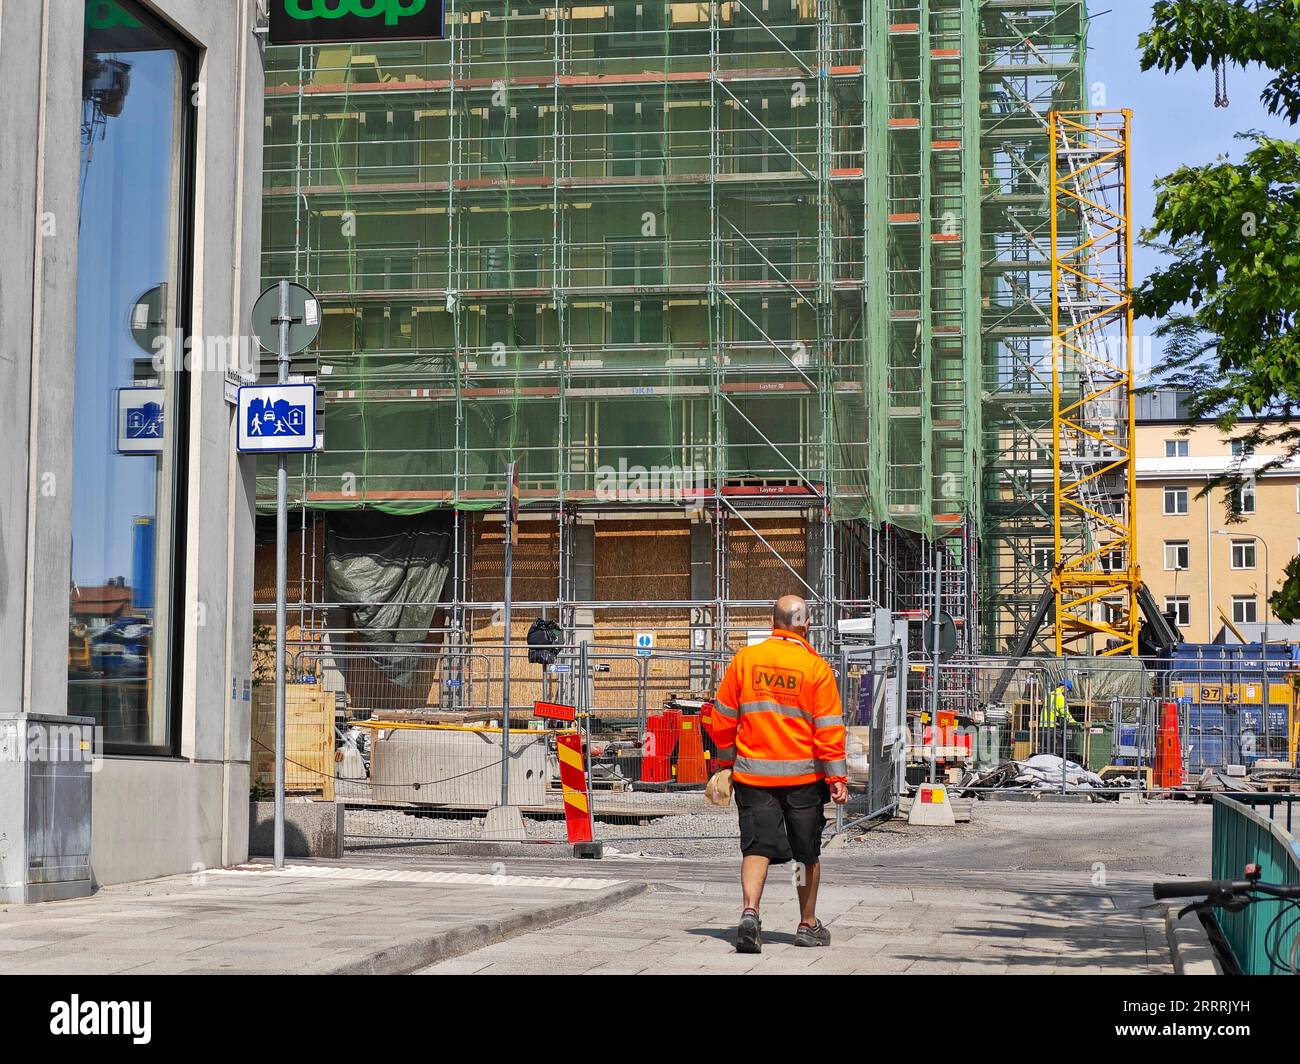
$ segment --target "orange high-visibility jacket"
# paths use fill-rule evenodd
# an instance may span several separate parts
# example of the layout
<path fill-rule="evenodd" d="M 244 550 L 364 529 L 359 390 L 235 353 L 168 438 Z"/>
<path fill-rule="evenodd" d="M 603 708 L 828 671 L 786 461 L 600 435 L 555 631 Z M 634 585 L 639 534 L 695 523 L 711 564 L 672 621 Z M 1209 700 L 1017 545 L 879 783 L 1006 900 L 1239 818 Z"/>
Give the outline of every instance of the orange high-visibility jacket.
<path fill-rule="evenodd" d="M 804 639 L 791 632 L 776 629 L 766 641 L 741 649 L 732 660 L 715 695 L 711 731 L 721 765 L 734 762 L 734 780 L 754 786 L 793 786 L 821 780 L 844 781 L 847 777 L 845 734 L 841 700 L 833 670 Z"/>

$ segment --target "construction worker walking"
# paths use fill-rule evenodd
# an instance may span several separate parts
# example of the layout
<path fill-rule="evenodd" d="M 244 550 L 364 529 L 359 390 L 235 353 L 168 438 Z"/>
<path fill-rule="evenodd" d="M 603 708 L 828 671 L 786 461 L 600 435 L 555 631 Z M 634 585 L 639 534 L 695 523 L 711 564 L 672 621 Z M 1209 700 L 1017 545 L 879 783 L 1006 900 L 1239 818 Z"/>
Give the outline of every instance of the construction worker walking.
<path fill-rule="evenodd" d="M 1081 727 L 1068 708 L 1069 695 L 1074 691 L 1072 681 L 1067 678 L 1062 680 L 1048 696 L 1039 722 L 1044 734 L 1039 746 L 1051 743 L 1047 751 L 1066 759 L 1070 760 L 1070 729 Z"/>
<path fill-rule="evenodd" d="M 830 945 L 830 932 L 816 915 L 825 802 L 844 803 L 848 800 L 845 734 L 840 696 L 834 673 L 807 641 L 809 619 L 806 601 L 796 596 L 784 596 L 774 604 L 771 638 L 740 650 L 731 661 L 716 694 L 712 716 L 712 735 L 722 765 L 734 764 L 733 780 L 741 833 L 743 909 L 735 945 L 740 953 L 760 953 L 762 944 L 760 904 L 769 865 L 797 861 L 801 871 L 796 883 L 801 913 L 794 944 L 811 947 Z"/>

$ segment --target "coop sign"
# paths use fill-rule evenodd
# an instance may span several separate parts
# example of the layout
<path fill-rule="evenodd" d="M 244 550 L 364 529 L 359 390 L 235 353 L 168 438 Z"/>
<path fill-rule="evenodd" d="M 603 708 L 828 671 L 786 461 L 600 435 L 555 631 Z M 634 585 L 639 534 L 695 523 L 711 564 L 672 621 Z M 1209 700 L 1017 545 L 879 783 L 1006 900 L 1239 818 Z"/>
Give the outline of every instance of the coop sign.
<path fill-rule="evenodd" d="M 269 38 L 273 45 L 303 45 L 337 43 L 441 39 L 444 26 L 444 0 L 271 0 Z"/>
<path fill-rule="evenodd" d="M 87 30 L 107 30 L 122 26 L 130 28 L 141 28 L 141 22 L 129 14 L 114 0 L 87 0 L 84 11 L 85 22 Z"/>

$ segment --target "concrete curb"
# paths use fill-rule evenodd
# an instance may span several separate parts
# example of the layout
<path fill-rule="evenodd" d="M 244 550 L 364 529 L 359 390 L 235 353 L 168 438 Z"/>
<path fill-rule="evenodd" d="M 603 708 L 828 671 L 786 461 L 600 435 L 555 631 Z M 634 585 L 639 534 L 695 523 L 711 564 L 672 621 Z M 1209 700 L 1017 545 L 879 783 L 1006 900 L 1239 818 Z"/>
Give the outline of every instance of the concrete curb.
<path fill-rule="evenodd" d="M 1209 935 L 1196 913 L 1190 913 L 1180 919 L 1178 915 L 1179 907 L 1173 906 L 1166 909 L 1165 924 L 1175 975 L 1222 976 L 1223 970 L 1212 946 Z"/>
<path fill-rule="evenodd" d="M 382 950 L 366 958 L 324 973 L 332 975 L 395 975 L 406 974 L 505 940 L 510 938 L 604 910 L 645 893 L 649 885 L 644 882 L 630 882 L 598 892 L 592 896 L 452 928 L 429 937 Z"/>

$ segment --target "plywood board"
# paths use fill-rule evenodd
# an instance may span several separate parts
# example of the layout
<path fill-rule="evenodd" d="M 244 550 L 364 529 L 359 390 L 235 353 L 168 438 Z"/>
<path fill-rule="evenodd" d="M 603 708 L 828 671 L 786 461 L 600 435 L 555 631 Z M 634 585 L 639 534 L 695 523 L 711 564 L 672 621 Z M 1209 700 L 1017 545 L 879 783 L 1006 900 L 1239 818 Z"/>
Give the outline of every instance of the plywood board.
<path fill-rule="evenodd" d="M 334 696 L 315 685 L 291 684 L 286 687 L 286 746 L 285 789 L 289 794 L 318 794 L 326 801 L 334 800 Z M 253 687 L 252 718 L 252 778 L 256 786 L 270 790 L 274 787 L 275 763 L 275 694 L 273 685 L 258 684 Z"/>

